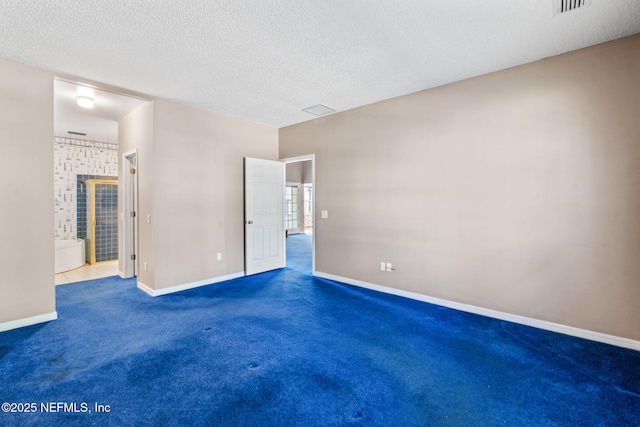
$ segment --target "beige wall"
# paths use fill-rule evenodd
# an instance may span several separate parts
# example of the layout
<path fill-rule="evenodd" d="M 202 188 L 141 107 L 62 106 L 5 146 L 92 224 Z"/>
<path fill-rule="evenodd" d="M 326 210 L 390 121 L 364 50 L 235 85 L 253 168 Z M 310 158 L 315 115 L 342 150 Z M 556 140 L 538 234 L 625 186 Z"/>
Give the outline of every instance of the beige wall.
<path fill-rule="evenodd" d="M 305 161 L 299 161 L 286 164 L 286 181 L 293 183 L 312 183 L 312 162 L 309 160 Z"/>
<path fill-rule="evenodd" d="M 153 117 L 153 207 L 152 224 L 153 230 L 154 280 L 153 289 L 159 289 L 244 272 L 244 232 L 243 157 L 253 157 L 276 160 L 278 155 L 278 130 L 274 128 L 219 114 L 162 100 L 155 100 Z M 216 261 L 216 253 L 222 253 L 222 261 Z"/>
<path fill-rule="evenodd" d="M 119 122 L 118 133 L 119 144 L 118 149 L 118 174 L 120 183 L 124 183 L 123 170 L 123 154 L 137 149 L 138 208 L 138 253 L 139 265 L 138 280 L 149 287 L 153 287 L 154 281 L 153 238 L 151 225 L 146 222 L 147 215 L 153 215 L 152 197 L 153 181 L 153 102 L 149 102 L 142 105 L 130 113 Z M 119 271 L 124 272 L 122 239 L 123 235 L 123 221 L 119 220 Z M 120 184 L 118 203 L 119 203 L 118 211 L 123 213 L 123 188 Z M 143 267 L 145 261 L 149 265 L 146 272 Z"/>
<path fill-rule="evenodd" d="M 301 182 L 305 184 L 311 184 L 313 180 L 312 173 L 312 161 L 308 160 L 307 161 L 301 162 L 302 166 L 301 177 L 302 181 Z"/>
<path fill-rule="evenodd" d="M 640 35 L 568 54 L 280 129 L 280 158 L 316 153 L 316 208 L 329 211 L 329 218 L 316 221 L 316 267 L 318 271 L 449 300 L 632 339 L 640 340 L 640 62 Z M 379 271 L 379 261 L 393 262 L 396 272 L 388 273 Z"/>
<path fill-rule="evenodd" d="M 54 258 L 53 192 L 53 75 L 42 70 L 0 58 L 0 144 L 2 152 L 0 159 L 0 199 L 2 203 L 0 217 L 4 226 L 0 229 L 0 323 L 14 321 L 55 312 Z"/>
<path fill-rule="evenodd" d="M 292 163 L 286 163 L 286 182 L 293 183 L 302 183 L 302 168 L 303 162 L 294 162 Z"/>

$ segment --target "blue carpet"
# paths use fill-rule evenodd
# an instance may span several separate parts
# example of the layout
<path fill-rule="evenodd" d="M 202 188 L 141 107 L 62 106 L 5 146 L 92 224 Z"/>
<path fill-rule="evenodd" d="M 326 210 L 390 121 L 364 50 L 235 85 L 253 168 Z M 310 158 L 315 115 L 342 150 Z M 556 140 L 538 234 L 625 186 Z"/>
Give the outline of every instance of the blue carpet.
<path fill-rule="evenodd" d="M 135 287 L 135 281 L 113 277 L 57 287 L 59 320 L 0 334 L 0 402 L 37 403 L 36 413 L 0 413 L 0 426 L 82 425 L 188 426 L 351 425 L 376 426 L 576 426 L 581 425 L 640 426 L 640 353 L 314 278 L 304 268 L 310 257 L 288 254 L 288 268 L 151 299 Z M 309 244 L 309 237 L 290 236 L 287 241 L 290 250 Z M 86 406 L 92 413 L 69 413 L 54 402 L 76 403 L 79 412 Z M 94 404 L 109 405 L 109 413 L 95 413 Z M 48 404 L 62 412 L 42 412 L 41 403 Z"/>
<path fill-rule="evenodd" d="M 287 252 L 286 266 L 291 269 L 310 274 L 312 269 L 312 236 L 304 234 L 289 235 L 286 240 Z"/>

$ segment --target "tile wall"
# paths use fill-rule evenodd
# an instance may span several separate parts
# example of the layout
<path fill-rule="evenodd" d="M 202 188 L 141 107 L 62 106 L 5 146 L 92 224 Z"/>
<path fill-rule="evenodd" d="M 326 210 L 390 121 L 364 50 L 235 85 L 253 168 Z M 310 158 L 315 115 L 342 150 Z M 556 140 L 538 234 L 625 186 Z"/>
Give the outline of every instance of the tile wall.
<path fill-rule="evenodd" d="M 103 177 L 110 179 L 117 179 L 118 160 L 117 145 L 69 138 L 56 137 L 54 141 L 54 203 L 55 239 L 76 239 L 78 235 L 77 186 L 79 174 Z"/>
<path fill-rule="evenodd" d="M 96 262 L 118 259 L 118 186 L 106 184 L 95 184 L 96 222 Z"/>

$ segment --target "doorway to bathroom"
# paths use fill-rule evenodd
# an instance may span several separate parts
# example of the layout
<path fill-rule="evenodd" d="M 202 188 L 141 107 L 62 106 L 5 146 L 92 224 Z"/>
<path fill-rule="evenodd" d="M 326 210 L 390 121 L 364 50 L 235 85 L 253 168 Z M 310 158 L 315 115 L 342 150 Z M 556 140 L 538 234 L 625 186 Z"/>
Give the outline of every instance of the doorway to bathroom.
<path fill-rule="evenodd" d="M 72 81 L 65 78 L 55 78 L 54 83 L 54 132 L 53 139 L 54 161 L 54 207 L 56 259 L 55 284 L 62 284 L 116 275 L 135 274 L 135 262 L 130 270 L 126 270 L 127 264 L 123 262 L 123 230 L 126 224 L 123 211 L 122 168 L 121 148 L 118 143 L 119 121 L 129 113 L 148 101 L 83 82 Z M 70 252 L 67 247 L 84 247 Z M 66 260 L 72 252 L 74 260 Z"/>

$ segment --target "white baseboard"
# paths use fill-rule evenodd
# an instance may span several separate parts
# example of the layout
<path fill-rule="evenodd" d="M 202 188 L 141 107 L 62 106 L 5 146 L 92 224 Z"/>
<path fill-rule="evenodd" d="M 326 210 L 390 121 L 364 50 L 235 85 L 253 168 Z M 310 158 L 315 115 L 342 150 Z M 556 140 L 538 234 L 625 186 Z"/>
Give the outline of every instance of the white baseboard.
<path fill-rule="evenodd" d="M 137 283 L 137 287 L 153 297 L 169 294 L 212 284 L 234 279 L 245 276 L 245 271 L 241 272 L 235 273 L 229 275 L 212 278 L 189 283 L 169 287 L 160 289 L 152 289 L 139 281 Z"/>
<path fill-rule="evenodd" d="M 53 312 L 44 314 L 30 317 L 7 322 L 0 323 L 0 332 L 2 332 L 18 328 L 29 326 L 36 324 L 50 321 L 55 320 L 58 318 L 56 310 Z"/>
<path fill-rule="evenodd" d="M 151 288 L 144 284 L 138 280 L 137 283 L 137 287 L 145 292 L 151 296 L 155 296 L 154 293 L 155 291 Z"/>
<path fill-rule="evenodd" d="M 360 287 L 421 301 L 445 307 L 506 321 L 564 334 L 634 350 L 640 351 L 640 341 L 630 339 L 569 326 L 489 309 L 442 299 L 402 290 L 374 284 L 357 280 L 321 272 L 314 272 L 315 276 Z"/>
<path fill-rule="evenodd" d="M 121 278 L 126 278 L 123 276 L 125 276 L 124 272 L 119 270 L 118 271 L 118 276 Z"/>

